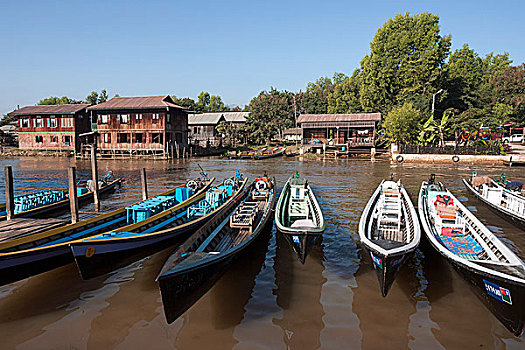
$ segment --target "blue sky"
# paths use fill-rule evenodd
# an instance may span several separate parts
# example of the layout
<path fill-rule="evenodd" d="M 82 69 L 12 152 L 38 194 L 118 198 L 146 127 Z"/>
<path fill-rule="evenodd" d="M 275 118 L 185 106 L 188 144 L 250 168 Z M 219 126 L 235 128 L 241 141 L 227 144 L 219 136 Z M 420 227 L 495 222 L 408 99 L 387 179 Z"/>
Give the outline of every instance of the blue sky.
<path fill-rule="evenodd" d="M 480 54 L 508 52 L 515 65 L 525 61 L 525 1 L 448 1 L 283 1 L 133 1 L 0 1 L 0 115 L 20 106 L 35 104 L 42 98 L 54 95 L 83 99 L 93 90 L 107 89 L 110 96 L 175 94 L 194 98 L 203 90 L 220 95 L 227 104 L 246 104 L 261 91 L 274 87 L 293 91 L 304 90 L 307 83 L 321 76 L 331 76 L 335 71 L 350 74 L 357 68 L 362 57 L 369 52 L 369 44 L 378 28 L 391 17 L 407 11 L 413 14 L 427 11 L 439 15 L 442 34 L 452 34 L 453 50 L 467 43 Z"/>

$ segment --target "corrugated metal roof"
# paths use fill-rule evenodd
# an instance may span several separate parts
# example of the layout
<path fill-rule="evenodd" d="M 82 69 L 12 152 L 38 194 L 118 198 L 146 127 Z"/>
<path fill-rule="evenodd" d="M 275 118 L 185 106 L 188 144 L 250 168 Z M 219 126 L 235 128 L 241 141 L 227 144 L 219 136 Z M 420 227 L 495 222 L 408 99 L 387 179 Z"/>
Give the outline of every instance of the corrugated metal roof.
<path fill-rule="evenodd" d="M 220 112 L 216 113 L 188 114 L 188 125 L 209 125 L 213 124 L 214 125 L 218 124 L 222 117 L 224 117 L 224 120 L 228 122 L 245 122 L 246 118 L 249 114 L 249 112 Z"/>
<path fill-rule="evenodd" d="M 27 106 L 14 111 L 8 114 L 11 116 L 34 115 L 42 114 L 43 115 L 47 115 L 74 114 L 90 106 L 89 104 L 65 104 L 63 105 L 43 105 Z"/>
<path fill-rule="evenodd" d="M 288 129 L 284 129 L 283 131 L 283 135 L 301 135 L 302 133 L 302 132 L 301 128 L 290 128 Z"/>
<path fill-rule="evenodd" d="M 96 105 L 89 107 L 88 110 L 106 110 L 129 109 L 138 109 L 161 108 L 171 107 L 181 109 L 186 109 L 186 108 L 175 104 L 169 95 L 165 95 L 161 96 L 150 96 L 128 97 L 115 97 L 106 102 Z"/>
<path fill-rule="evenodd" d="M 337 122 L 360 121 L 381 121 L 381 113 L 360 113 L 358 114 L 302 114 L 297 118 L 297 123 L 310 122 Z"/>

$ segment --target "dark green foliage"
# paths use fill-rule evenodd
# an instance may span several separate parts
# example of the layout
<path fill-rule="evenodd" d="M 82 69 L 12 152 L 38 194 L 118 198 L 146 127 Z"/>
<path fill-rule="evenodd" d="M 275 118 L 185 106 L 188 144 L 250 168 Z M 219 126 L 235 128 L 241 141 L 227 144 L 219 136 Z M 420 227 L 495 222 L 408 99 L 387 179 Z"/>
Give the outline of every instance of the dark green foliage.
<path fill-rule="evenodd" d="M 75 104 L 83 102 L 81 101 L 77 101 L 66 96 L 60 97 L 53 96 L 51 97 L 45 98 L 39 101 L 37 105 L 52 105 L 71 104 Z"/>
<path fill-rule="evenodd" d="M 293 93 L 286 91 L 278 91 L 272 87 L 269 91 L 262 91 L 257 97 L 253 98 L 248 106 L 250 114 L 247 119 L 246 126 L 250 142 L 260 144 L 270 142 L 271 138 L 277 135 L 282 135 L 282 129 L 293 127 L 295 123 L 294 116 L 294 110 Z"/>
<path fill-rule="evenodd" d="M 433 92 L 437 91 L 441 68 L 449 53 L 451 42 L 451 36 L 440 36 L 439 17 L 429 13 L 412 16 L 407 12 L 405 15 L 397 15 L 385 23 L 383 27 L 379 29 L 370 45 L 371 53 L 365 56 L 361 62 L 361 68 L 360 101 L 365 111 L 387 113 L 396 105 L 405 103 L 406 99 L 416 94 L 431 98 Z"/>

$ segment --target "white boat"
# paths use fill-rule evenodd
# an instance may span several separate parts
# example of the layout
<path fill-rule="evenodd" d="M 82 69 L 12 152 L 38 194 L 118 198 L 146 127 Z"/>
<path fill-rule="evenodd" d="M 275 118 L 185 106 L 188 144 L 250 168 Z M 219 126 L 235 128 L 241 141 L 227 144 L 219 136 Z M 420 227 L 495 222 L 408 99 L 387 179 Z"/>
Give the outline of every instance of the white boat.
<path fill-rule="evenodd" d="M 419 244 L 421 235 L 420 225 L 416 211 L 406 191 L 399 181 L 382 181 L 368 202 L 362 214 L 359 224 L 359 234 L 361 242 L 365 247 L 372 260 L 380 284 L 381 294 L 385 297 L 404 263 L 409 259 Z"/>

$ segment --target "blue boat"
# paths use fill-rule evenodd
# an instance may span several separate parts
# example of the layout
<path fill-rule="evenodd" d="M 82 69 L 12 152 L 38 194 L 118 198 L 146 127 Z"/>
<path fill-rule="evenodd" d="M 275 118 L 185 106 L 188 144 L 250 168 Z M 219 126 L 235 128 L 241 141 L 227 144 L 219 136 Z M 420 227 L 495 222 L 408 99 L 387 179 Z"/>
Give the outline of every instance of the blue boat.
<path fill-rule="evenodd" d="M 64 265 L 74 261 L 69 244 L 73 241 L 111 231 L 127 225 L 128 215 L 126 208 L 121 208 L 86 220 L 37 233 L 24 235 L 17 235 L 9 239 L 5 237 L 0 237 L 0 286 L 20 280 Z M 184 185 L 163 193 L 159 197 L 168 196 L 175 197 L 176 193 L 181 192 L 181 188 L 185 188 L 189 185 L 194 184 L 198 187 L 190 186 L 195 190 L 181 205 L 191 204 L 202 198 L 211 185 L 214 179 L 201 181 L 192 180 L 188 185 Z"/>
<path fill-rule="evenodd" d="M 154 201 L 147 201 L 127 208 L 127 220 L 129 224 L 119 229 L 69 243 L 80 274 L 84 280 L 112 271 L 169 246 L 188 234 L 193 232 L 214 216 L 216 212 L 236 198 L 245 186 L 246 180 L 238 170 L 236 176 L 226 180 L 218 186 L 208 189 L 192 202 L 168 203 L 166 198 L 159 198 Z"/>
<path fill-rule="evenodd" d="M 57 190 L 48 189 L 34 193 L 21 195 L 14 198 L 14 213 L 13 217 L 18 218 L 32 218 L 50 216 L 55 216 L 63 213 L 70 209 L 69 196 L 69 189 L 63 189 Z M 99 194 L 105 194 L 113 191 L 115 187 L 120 186 L 122 182 L 122 178 L 113 179 L 112 172 L 108 172 L 99 185 Z M 77 187 L 77 194 L 79 206 L 93 201 L 93 192 L 88 190 L 88 186 L 84 187 Z M 0 221 L 6 219 L 6 203 L 0 203 Z"/>

